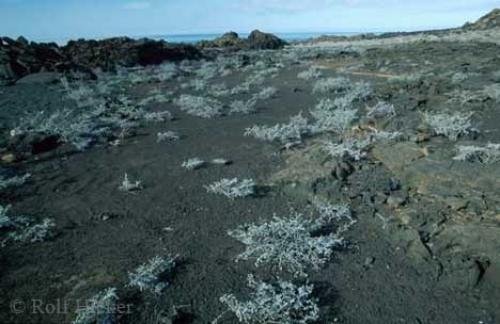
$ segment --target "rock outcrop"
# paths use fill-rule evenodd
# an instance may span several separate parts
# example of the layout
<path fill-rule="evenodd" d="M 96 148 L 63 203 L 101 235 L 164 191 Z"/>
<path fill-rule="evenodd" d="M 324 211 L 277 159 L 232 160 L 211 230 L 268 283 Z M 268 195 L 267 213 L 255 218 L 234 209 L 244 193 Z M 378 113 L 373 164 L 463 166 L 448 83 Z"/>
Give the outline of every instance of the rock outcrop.
<path fill-rule="evenodd" d="M 477 21 L 473 23 L 469 23 L 464 26 L 464 29 L 475 30 L 485 30 L 495 28 L 499 28 L 500 26 L 500 8 L 498 8 L 493 10 L 487 14 L 478 19 Z"/>
<path fill-rule="evenodd" d="M 222 36 L 210 41 L 202 41 L 198 43 L 198 46 L 202 48 L 229 48 L 240 49 L 245 46 L 245 41 L 239 37 L 239 35 L 235 32 L 229 32 L 222 35 Z"/>
<path fill-rule="evenodd" d="M 203 56 L 200 49 L 210 48 L 239 49 L 278 49 L 285 46 L 286 42 L 274 35 L 254 30 L 246 40 L 241 38 L 234 32 L 229 32 L 214 40 L 201 42 L 196 46 L 185 44 L 172 44 L 162 40 L 141 39 L 137 40 L 125 37 L 112 38 L 101 40 L 82 40 L 71 41 L 66 45 L 61 47 L 54 43 L 39 43 L 31 42 L 21 37 L 16 40 L 5 37 L 0 39 L 0 84 L 9 84 L 35 73 L 57 72 L 74 78 L 95 79 L 94 70 L 112 71 L 121 66 L 125 67 L 155 65 L 168 61 L 180 61 L 186 59 L 198 59 Z M 47 82 L 47 74 L 42 74 L 33 79 L 28 78 L 23 82 Z"/>
<path fill-rule="evenodd" d="M 64 57 L 56 44 L 45 44 L 29 43 L 26 39 L 22 38 L 15 40 L 5 37 L 0 38 L 0 83 L 6 83 L 10 81 L 18 79 L 29 74 L 46 71 L 56 71 L 60 63 L 65 61 Z"/>
<path fill-rule="evenodd" d="M 278 49 L 283 48 L 286 44 L 286 42 L 274 35 L 269 33 L 264 33 L 258 30 L 252 31 L 247 40 L 247 46 L 251 49 Z"/>
<path fill-rule="evenodd" d="M 232 50 L 236 50 L 251 49 L 255 50 L 276 49 L 282 49 L 287 43 L 275 35 L 268 33 L 264 33 L 258 30 L 253 30 L 247 39 L 240 38 L 238 34 L 234 32 L 229 32 L 211 41 L 202 41 L 197 44 L 199 47 L 204 49 L 209 48 L 220 48 Z"/>
<path fill-rule="evenodd" d="M 153 65 L 160 64 L 165 61 L 179 61 L 185 59 L 196 59 L 201 57 L 200 51 L 192 45 L 178 44 L 171 44 L 164 41 L 158 41 L 147 39 L 136 40 L 128 38 L 114 38 L 102 40 L 83 40 L 71 41 L 65 46 L 60 47 L 54 43 L 40 43 L 30 42 L 21 37 L 16 40 L 5 37 L 0 39 L 0 84 L 10 84 L 30 74 L 49 72 L 58 72 L 73 78 L 96 79 L 93 69 L 100 69 L 106 71 L 112 70 L 119 66 Z"/>
<path fill-rule="evenodd" d="M 75 63 L 93 68 L 99 68 L 106 71 L 112 70 L 118 66 L 122 66 L 129 67 L 139 65 L 143 66 L 160 64 L 165 61 L 180 61 L 184 59 L 195 59 L 200 58 L 201 54 L 194 46 L 182 44 L 171 44 L 164 41 L 158 41 L 147 39 L 136 40 L 124 37 L 112 38 L 98 41 L 96 40 L 83 40 L 71 41 L 61 49 L 64 55 Z"/>

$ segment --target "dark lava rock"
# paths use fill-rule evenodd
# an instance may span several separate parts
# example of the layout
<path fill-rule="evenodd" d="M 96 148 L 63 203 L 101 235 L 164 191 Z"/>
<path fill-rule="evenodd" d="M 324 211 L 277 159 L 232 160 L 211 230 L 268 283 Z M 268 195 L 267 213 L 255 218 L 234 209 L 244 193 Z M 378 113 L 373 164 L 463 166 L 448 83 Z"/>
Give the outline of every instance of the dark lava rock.
<path fill-rule="evenodd" d="M 197 45 L 203 48 L 228 48 L 241 49 L 245 47 L 245 41 L 239 37 L 239 35 L 235 32 L 228 32 L 217 38 L 211 41 L 202 41 Z"/>
<path fill-rule="evenodd" d="M 99 68 L 105 71 L 112 71 L 118 66 L 155 65 L 168 61 L 180 61 L 186 59 L 197 59 L 202 57 L 198 49 L 191 45 L 181 44 L 171 44 L 164 41 L 158 41 L 147 39 L 136 40 L 128 38 L 114 38 L 97 41 L 93 40 L 84 40 L 70 41 L 66 46 L 60 47 L 54 43 L 39 43 L 29 42 L 24 37 L 16 40 L 4 36 L 0 41 L 0 84 L 11 84 L 27 75 L 42 72 L 59 72 L 72 79 L 96 79 L 93 69 Z"/>
<path fill-rule="evenodd" d="M 351 175 L 354 171 L 354 167 L 347 161 L 341 161 L 336 164 L 332 172 L 332 175 L 337 179 L 342 181 L 346 180 L 349 175 Z"/>
<path fill-rule="evenodd" d="M 253 30 L 247 39 L 241 39 L 237 33 L 233 32 L 229 32 L 211 41 L 202 41 L 198 43 L 198 47 L 205 49 L 212 48 L 217 48 L 233 50 L 251 49 L 255 50 L 276 49 L 282 49 L 287 43 L 273 34 L 268 33 L 264 33 L 258 30 Z"/>
<path fill-rule="evenodd" d="M 284 47 L 287 43 L 281 39 L 274 35 L 269 33 L 264 33 L 258 30 L 252 31 L 247 40 L 247 44 L 248 48 L 253 49 L 280 49 Z"/>
<path fill-rule="evenodd" d="M 158 41 L 147 39 L 136 40 L 125 37 L 120 37 L 96 41 L 97 40 L 84 40 L 70 41 L 62 50 L 66 57 L 70 58 L 71 61 L 79 65 L 91 68 L 99 68 L 105 71 L 111 71 L 119 66 L 130 67 L 138 65 L 144 66 L 161 64 L 166 61 L 180 61 L 186 59 L 196 59 L 201 58 L 201 54 L 198 49 L 191 45 L 181 44 L 171 44 L 164 41 Z"/>
<path fill-rule="evenodd" d="M 53 71 L 55 64 L 64 60 L 63 54 L 62 56 L 57 45 L 52 43 L 45 44 L 29 43 L 26 39 L 22 38 L 15 40 L 6 37 L 0 38 L 0 82 L 4 84 L 10 83 L 22 77 L 32 73 L 47 71 Z"/>
<path fill-rule="evenodd" d="M 12 137 L 8 145 L 8 149 L 13 152 L 19 158 L 28 156 L 34 154 L 38 154 L 48 152 L 53 150 L 59 147 L 61 143 L 59 136 L 53 135 L 49 135 L 30 133 L 26 133 L 24 134 L 20 134 Z"/>

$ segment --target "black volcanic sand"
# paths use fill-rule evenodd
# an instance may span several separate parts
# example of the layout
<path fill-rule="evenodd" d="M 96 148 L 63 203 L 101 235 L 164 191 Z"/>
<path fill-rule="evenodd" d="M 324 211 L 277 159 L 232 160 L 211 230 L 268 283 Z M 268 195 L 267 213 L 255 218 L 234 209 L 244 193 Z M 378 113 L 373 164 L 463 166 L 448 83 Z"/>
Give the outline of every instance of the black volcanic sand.
<path fill-rule="evenodd" d="M 120 146 L 99 145 L 83 153 L 71 154 L 54 153 L 3 166 L 33 175 L 25 186 L 3 192 L 0 204 L 13 204 L 13 213 L 54 218 L 57 236 L 49 241 L 25 245 L 10 244 L 0 249 L 0 323 L 66 323 L 74 319 L 74 302 L 90 297 L 106 287 L 117 287 L 121 304 L 130 304 L 130 312 L 119 317 L 119 323 L 160 323 L 160 312 L 170 313 L 173 306 L 181 306 L 182 315 L 174 323 L 208 323 L 226 310 L 218 298 L 229 291 L 245 297 L 247 276 L 250 272 L 263 279 L 289 278 L 286 274 L 254 267 L 252 262 L 233 262 L 244 247 L 226 234 L 241 224 L 269 220 L 274 215 L 288 215 L 292 209 L 304 213 L 312 193 L 329 198 L 333 202 L 349 202 L 358 221 L 345 236 L 350 245 L 337 251 L 326 267 L 309 275 L 321 308 L 321 323 L 495 323 L 500 320 L 500 266 L 498 254 L 500 241 L 500 205 L 497 200 L 499 187 L 486 188 L 480 194 L 483 204 L 457 190 L 468 185 L 459 178 L 433 186 L 447 191 L 440 196 L 431 190 L 420 190 L 419 173 L 446 177 L 446 172 L 472 178 L 499 178 L 500 168 L 450 163 L 454 144 L 437 136 L 424 143 L 402 142 L 406 147 L 429 150 L 429 156 L 410 160 L 417 166 L 407 175 L 408 165 L 398 160 L 406 155 L 405 147 L 392 159 L 386 148 L 376 148 L 367 160 L 355 164 L 356 171 L 343 183 L 328 174 L 292 185 L 284 181 L 274 181 L 275 175 L 289 167 L 287 158 L 300 155 L 316 139 L 308 139 L 304 145 L 290 151 L 281 151 L 279 143 L 266 143 L 243 135 L 244 129 L 255 124 L 272 125 L 313 107 L 320 97 L 312 94 L 312 82 L 297 79 L 296 74 L 308 67 L 303 64 L 287 66 L 262 86 L 271 85 L 280 90 L 275 98 L 259 102 L 259 113 L 204 119 L 187 115 L 171 103 L 150 105 L 149 110 L 170 110 L 177 119 L 163 124 L 147 124 Z M 325 75 L 336 75 L 339 67 L 355 66 L 346 75 L 352 79 L 373 82 L 378 98 L 394 103 L 399 114 L 385 126 L 391 130 L 417 130 L 421 111 L 439 111 L 446 100 L 444 94 L 456 88 L 475 90 L 492 83 L 490 73 L 500 69 L 498 57 L 500 47 L 488 44 L 427 43 L 390 49 L 372 49 L 361 55 L 341 55 L 318 59 L 315 63 L 326 66 Z M 16 85 L 0 89 L 0 116 L 6 132 L 24 112 L 55 109 L 63 101 L 55 85 Z M 180 255 L 181 261 L 170 284 L 162 296 L 156 298 L 127 286 L 128 272 L 157 255 Z M 265 195 L 235 200 L 207 193 L 203 186 L 220 178 L 251 178 L 268 187 Z M 475 143 L 500 142 L 500 112 L 498 103 L 489 100 L 470 105 L 481 133 Z M 400 74 L 419 70 L 434 71 L 434 76 L 411 86 L 391 85 L 382 74 Z M 401 193 L 408 196 L 406 206 L 393 208 L 386 203 L 389 179 L 394 177 L 402 181 Z M 193 171 L 182 169 L 181 163 L 192 156 L 204 159 L 223 158 L 233 161 L 227 166 L 212 165 Z M 134 194 L 121 192 L 117 189 L 126 171 L 132 179 L 142 179 L 145 189 Z M 45 305 L 69 300 L 69 309 L 52 314 L 50 309 L 33 309 L 31 300 L 40 300 Z M 458 85 L 452 85 L 446 72 L 478 72 L 473 78 Z M 182 137 L 178 142 L 156 143 L 156 133 L 165 130 L 177 131 Z M 466 207 L 455 211 L 444 197 L 458 197 L 469 202 Z M 137 85 L 132 91 L 134 97 L 157 85 Z M 25 303 L 27 308 L 17 314 L 10 307 L 16 300 Z M 236 318 L 227 313 L 219 323 L 237 323 Z M 238 82 L 239 73 L 228 77 L 228 84 Z M 161 86 L 167 90 L 175 86 L 172 81 Z M 425 161 L 431 161 L 438 166 L 426 166 Z M 191 92 L 180 90 L 175 95 Z"/>

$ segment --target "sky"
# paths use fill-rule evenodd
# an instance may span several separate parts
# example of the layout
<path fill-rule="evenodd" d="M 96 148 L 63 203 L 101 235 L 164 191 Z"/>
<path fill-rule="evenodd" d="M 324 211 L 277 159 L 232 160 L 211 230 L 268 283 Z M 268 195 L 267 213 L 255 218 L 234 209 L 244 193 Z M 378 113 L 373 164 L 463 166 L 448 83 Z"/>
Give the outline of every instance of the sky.
<path fill-rule="evenodd" d="M 290 32 L 370 32 L 405 31 L 453 27 L 457 27 L 468 21 L 473 21 L 496 7 L 500 7 L 500 0 L 302 0 L 129 0 L 0 0 L 0 35 L 14 37 L 22 35 L 33 40 L 57 40 L 73 38 L 97 38 L 115 36 L 147 36 L 171 34 L 221 33 L 231 30 L 239 32 L 248 32 L 254 29 L 277 33 Z"/>

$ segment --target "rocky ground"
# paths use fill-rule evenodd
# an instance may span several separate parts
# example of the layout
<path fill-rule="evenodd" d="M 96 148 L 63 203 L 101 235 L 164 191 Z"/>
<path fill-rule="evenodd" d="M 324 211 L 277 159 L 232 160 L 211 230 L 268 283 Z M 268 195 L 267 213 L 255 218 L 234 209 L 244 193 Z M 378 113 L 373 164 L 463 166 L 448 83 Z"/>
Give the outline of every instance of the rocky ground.
<path fill-rule="evenodd" d="M 238 323 L 239 314 L 220 298 L 228 293 L 243 301 L 253 299 L 246 282 L 248 274 L 272 284 L 285 280 L 297 286 L 313 286 L 312 292 L 296 300 L 299 310 L 287 313 L 293 320 L 267 316 L 268 323 L 497 323 L 500 319 L 500 177 L 500 86 L 499 33 L 492 29 L 431 36 L 324 41 L 285 47 L 280 50 L 257 51 L 247 48 L 218 53 L 199 51 L 206 58 L 138 68 L 119 68 L 112 72 L 92 71 L 96 78 L 71 78 L 65 71 L 31 74 L 20 82 L 0 88 L 1 167 L 0 172 L 0 217 L 0 323 L 191 323 Z M 229 232 L 245 224 L 273 224 L 273 215 L 285 220 L 279 232 L 262 232 L 261 251 L 246 260 L 236 260 L 246 247 Z M 213 192 L 208 187 L 218 180 L 235 178 L 253 180 L 249 193 L 233 199 Z M 319 245 L 300 251 L 281 244 L 269 260 L 262 256 L 278 243 L 315 242 L 333 238 L 339 241 L 323 255 L 323 260 L 315 258 Z M 140 278 L 143 285 L 134 285 L 131 273 L 154 257 L 174 257 L 175 264 Z M 95 296 L 112 287 L 117 289 L 110 300 L 96 297 L 96 304 L 114 307 L 93 308 L 90 319 L 74 313 Z M 287 238 L 298 213 L 322 226 L 318 229 L 294 232 Z M 268 301 L 259 305 L 271 314 L 284 315 Z M 250 323 L 266 322 L 246 305 Z M 309 302 L 318 308 L 311 320 L 304 319 Z M 183 164 L 194 157 L 206 162 L 190 169 Z M 324 206 L 333 207 L 335 217 L 322 224 L 326 212 Z M 349 208 L 349 223 L 339 215 L 341 206 Z M 292 252 L 278 265 L 275 259 L 290 248 Z M 234 41 L 234 34 L 217 41 Z M 264 260 L 256 266 L 254 256 Z M 152 293 L 151 286 L 164 288 Z M 299 260 L 292 268 L 290 260 Z"/>

